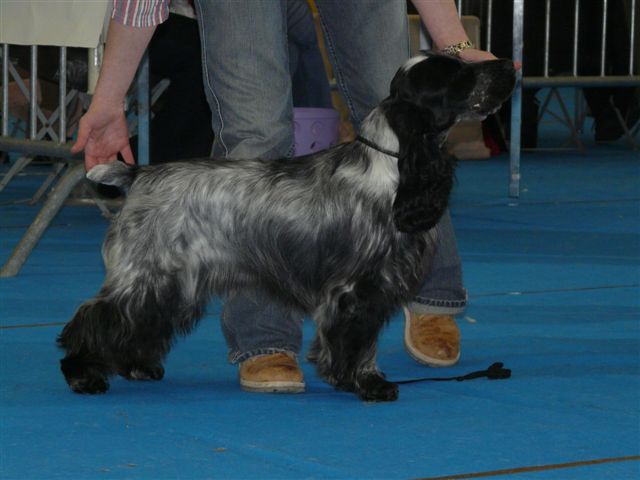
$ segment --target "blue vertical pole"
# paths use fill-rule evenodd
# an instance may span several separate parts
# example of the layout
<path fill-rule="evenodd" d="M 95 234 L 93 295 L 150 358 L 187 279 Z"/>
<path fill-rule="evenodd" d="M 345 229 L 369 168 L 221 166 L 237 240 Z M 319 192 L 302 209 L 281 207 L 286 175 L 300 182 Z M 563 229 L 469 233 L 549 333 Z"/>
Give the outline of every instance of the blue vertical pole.
<path fill-rule="evenodd" d="M 520 180 L 521 128 L 522 92 L 522 69 L 516 73 L 516 86 L 513 93 L 511 101 L 510 155 L 510 169 L 509 196 L 519 198 Z M 513 23 L 513 60 L 522 63 L 523 35 L 524 0 L 514 0 Z"/>
<path fill-rule="evenodd" d="M 149 165 L 149 126 L 150 122 L 149 77 L 149 64 L 148 53 L 145 53 L 138 70 L 137 83 L 137 105 L 138 127 L 138 156 L 137 161 L 139 165 Z"/>

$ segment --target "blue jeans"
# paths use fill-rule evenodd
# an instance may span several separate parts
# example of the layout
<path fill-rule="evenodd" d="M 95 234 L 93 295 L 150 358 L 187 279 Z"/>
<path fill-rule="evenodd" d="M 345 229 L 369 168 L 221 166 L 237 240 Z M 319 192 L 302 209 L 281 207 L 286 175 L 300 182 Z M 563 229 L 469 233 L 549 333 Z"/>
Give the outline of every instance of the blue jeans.
<path fill-rule="evenodd" d="M 306 1 L 294 0 L 287 0 L 287 18 L 288 40 L 289 69 L 292 80 L 292 94 L 294 107 L 332 108 L 331 88 L 326 75 L 322 56 L 318 45 L 316 31 L 311 10 Z"/>
<path fill-rule="evenodd" d="M 294 148 L 291 83 L 287 45 L 287 0 L 201 0 L 196 3 L 201 31 L 205 88 L 211 108 L 213 130 L 217 133 L 212 152 L 215 157 L 246 158 L 259 157 L 270 159 L 292 156 Z M 369 111 L 388 95 L 390 82 L 399 66 L 409 57 L 406 5 L 405 0 L 316 0 L 328 50 L 338 85 L 349 109 L 352 121 L 356 129 Z M 222 315 L 222 328 L 230 350 L 229 361 L 240 362 L 257 354 L 281 352 L 300 353 L 302 317 L 271 301 L 262 291 L 251 295 L 238 294 L 226 299 Z M 409 307 L 417 311 L 457 313 L 463 310 L 466 300 L 453 229 L 447 212 L 439 224 L 439 246 L 432 270 L 420 292 Z"/>

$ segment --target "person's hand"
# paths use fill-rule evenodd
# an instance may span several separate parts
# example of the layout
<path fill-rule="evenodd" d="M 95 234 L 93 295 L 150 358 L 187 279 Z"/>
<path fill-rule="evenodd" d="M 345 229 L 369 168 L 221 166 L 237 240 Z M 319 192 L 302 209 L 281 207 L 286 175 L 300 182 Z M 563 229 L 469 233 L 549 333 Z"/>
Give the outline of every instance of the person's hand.
<path fill-rule="evenodd" d="M 490 52 L 473 48 L 467 48 L 469 49 L 462 50 L 459 55 L 461 59 L 470 62 L 478 62 L 498 59 Z M 514 62 L 514 67 L 517 71 L 521 68 L 521 64 L 518 62 Z"/>
<path fill-rule="evenodd" d="M 122 106 L 116 107 L 102 106 L 93 101 L 88 111 L 80 120 L 77 140 L 70 150 L 74 154 L 84 150 L 85 156 L 85 167 L 87 172 L 96 165 L 110 162 L 117 159 L 117 153 L 121 154 L 126 163 L 131 164 L 135 163 L 129 142 L 128 129 Z"/>

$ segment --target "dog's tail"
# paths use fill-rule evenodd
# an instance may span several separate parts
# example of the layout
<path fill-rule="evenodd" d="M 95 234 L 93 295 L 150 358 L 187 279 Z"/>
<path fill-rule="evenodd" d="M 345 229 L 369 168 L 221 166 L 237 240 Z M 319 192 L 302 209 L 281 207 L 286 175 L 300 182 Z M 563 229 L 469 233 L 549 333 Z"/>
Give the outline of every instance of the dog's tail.
<path fill-rule="evenodd" d="M 86 175 L 88 179 L 94 182 L 107 185 L 111 185 L 127 189 L 133 182 L 136 176 L 138 170 L 138 166 L 131 166 L 119 161 L 113 161 L 105 164 L 100 164 L 92 168 Z"/>

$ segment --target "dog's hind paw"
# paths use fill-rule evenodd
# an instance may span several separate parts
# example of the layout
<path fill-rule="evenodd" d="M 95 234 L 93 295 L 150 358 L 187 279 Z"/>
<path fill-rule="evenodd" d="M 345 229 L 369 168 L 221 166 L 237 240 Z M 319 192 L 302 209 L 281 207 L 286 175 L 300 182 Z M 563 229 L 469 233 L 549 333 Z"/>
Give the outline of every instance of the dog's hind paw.
<path fill-rule="evenodd" d="M 67 383 L 73 392 L 81 394 L 99 394 L 107 392 L 109 388 L 109 384 L 105 378 L 101 377 L 91 377 L 87 378 L 77 378 L 67 379 Z"/>
<path fill-rule="evenodd" d="M 164 376 L 164 369 L 162 365 L 158 364 L 157 365 L 139 366 L 132 367 L 128 369 L 121 370 L 119 374 L 127 380 L 148 381 L 160 381 Z"/>
<path fill-rule="evenodd" d="M 359 398 L 364 401 L 378 402 L 387 401 L 393 401 L 397 400 L 399 393 L 398 386 L 391 382 L 386 381 L 382 376 L 375 374 L 369 374 L 358 378 L 356 382 L 356 388 L 355 390 Z"/>
<path fill-rule="evenodd" d="M 61 369 L 69 386 L 74 393 L 87 394 L 94 394 L 105 393 L 109 388 L 109 384 L 106 376 L 100 366 L 84 362 L 75 357 L 67 357 L 61 361 Z"/>

